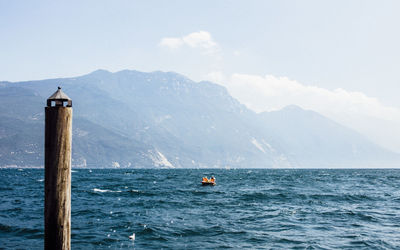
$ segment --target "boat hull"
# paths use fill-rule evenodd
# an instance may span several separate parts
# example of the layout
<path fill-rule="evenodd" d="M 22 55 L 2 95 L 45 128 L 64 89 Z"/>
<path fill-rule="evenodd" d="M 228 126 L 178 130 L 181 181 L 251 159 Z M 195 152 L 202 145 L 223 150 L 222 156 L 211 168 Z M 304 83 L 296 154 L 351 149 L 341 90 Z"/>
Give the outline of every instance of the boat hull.
<path fill-rule="evenodd" d="M 204 182 L 204 181 L 200 183 L 204 186 L 213 186 L 217 184 L 214 182 Z"/>

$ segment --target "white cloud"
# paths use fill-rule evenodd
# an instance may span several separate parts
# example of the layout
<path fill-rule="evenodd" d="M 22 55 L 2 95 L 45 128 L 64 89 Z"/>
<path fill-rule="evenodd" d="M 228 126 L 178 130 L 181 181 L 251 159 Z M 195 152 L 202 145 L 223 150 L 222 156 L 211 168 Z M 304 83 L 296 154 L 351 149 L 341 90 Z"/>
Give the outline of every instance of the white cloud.
<path fill-rule="evenodd" d="M 213 41 L 213 40 L 210 33 L 205 31 L 198 31 L 200 32 L 195 32 L 183 37 L 182 40 L 189 46 L 193 48 L 203 48 L 208 49 L 217 47 L 217 43 Z"/>
<path fill-rule="evenodd" d="M 277 77 L 270 75 L 264 77 L 256 75 L 237 74 L 233 74 L 226 85 L 231 94 L 240 100 L 250 108 L 258 112 L 274 110 L 279 109 L 291 104 L 295 104 L 307 109 L 311 109 L 324 114 L 331 115 L 339 114 L 354 115 L 358 115 L 362 114 L 368 116 L 388 120 L 400 120 L 400 110 L 393 107 L 386 106 L 380 102 L 377 98 L 369 97 L 361 92 L 348 91 L 341 88 L 331 90 L 315 86 L 306 85 L 290 79 L 286 77 Z"/>
<path fill-rule="evenodd" d="M 206 31 L 200 31 L 194 32 L 189 34 L 182 37 L 170 37 L 162 38 L 158 46 L 166 47 L 172 49 L 177 49 L 183 46 L 187 46 L 191 48 L 202 49 L 207 53 L 215 53 L 219 51 L 219 47 L 217 43 L 213 39 L 210 33 Z"/>

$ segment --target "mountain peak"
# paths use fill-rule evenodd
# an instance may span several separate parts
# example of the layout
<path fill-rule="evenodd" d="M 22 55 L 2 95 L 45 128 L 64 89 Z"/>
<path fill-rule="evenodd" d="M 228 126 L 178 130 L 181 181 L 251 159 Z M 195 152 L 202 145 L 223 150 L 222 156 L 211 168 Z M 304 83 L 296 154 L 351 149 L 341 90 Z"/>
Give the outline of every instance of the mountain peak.
<path fill-rule="evenodd" d="M 283 113 L 285 113 L 292 116 L 301 116 L 305 118 L 316 117 L 326 117 L 321 114 L 312 110 L 307 109 L 303 109 L 302 107 L 292 104 L 292 105 L 285 106 L 285 107 L 278 111 L 278 112 Z"/>
<path fill-rule="evenodd" d="M 60 79 L 51 79 L 32 82 L 14 83 L 0 89 L 0 166 L 11 165 L 42 165 L 43 147 L 43 125 L 44 121 L 43 102 L 61 82 L 76 104 L 75 113 L 73 165 L 94 167 L 114 166 L 117 159 L 120 166 L 133 167 L 156 167 L 160 165 L 159 159 L 163 158 L 166 166 L 171 165 L 178 167 L 216 167 L 220 166 L 243 167 L 284 167 L 371 166 L 381 166 L 381 164 L 397 164 L 400 160 L 398 156 L 375 145 L 356 133 L 313 111 L 304 109 L 295 105 L 290 105 L 280 110 L 256 115 L 228 94 L 225 87 L 207 81 L 195 82 L 175 72 L 143 72 L 132 70 L 113 72 L 100 69 L 81 77 Z M 27 101 L 20 103 L 21 98 Z"/>
<path fill-rule="evenodd" d="M 97 70 L 96 70 L 88 74 L 89 75 L 101 76 L 109 74 L 111 74 L 111 72 L 103 69 L 99 69 Z"/>

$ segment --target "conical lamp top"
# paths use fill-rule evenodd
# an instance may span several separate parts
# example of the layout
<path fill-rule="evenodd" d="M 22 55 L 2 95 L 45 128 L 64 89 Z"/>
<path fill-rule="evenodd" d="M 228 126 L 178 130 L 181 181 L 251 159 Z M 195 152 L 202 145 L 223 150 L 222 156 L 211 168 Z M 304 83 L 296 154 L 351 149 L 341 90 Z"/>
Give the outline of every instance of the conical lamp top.
<path fill-rule="evenodd" d="M 50 96 L 47 100 L 47 106 L 51 107 L 52 105 L 52 100 L 56 107 L 57 106 L 64 106 L 64 102 L 68 102 L 67 103 L 66 107 L 72 107 L 72 101 L 61 89 L 61 87 L 58 87 L 58 90 Z"/>

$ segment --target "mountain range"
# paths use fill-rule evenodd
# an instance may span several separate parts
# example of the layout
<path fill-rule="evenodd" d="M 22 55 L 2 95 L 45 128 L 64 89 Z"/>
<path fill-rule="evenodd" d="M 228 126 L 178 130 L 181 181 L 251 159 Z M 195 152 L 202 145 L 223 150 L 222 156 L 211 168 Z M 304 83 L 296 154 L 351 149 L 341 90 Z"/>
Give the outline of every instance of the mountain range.
<path fill-rule="evenodd" d="M 63 90 L 73 101 L 73 142 L 72 163 L 74 167 L 101 168 L 109 167 L 142 168 L 201 168 L 205 167 L 286 168 L 298 167 L 309 168 L 391 167 L 396 167 L 400 160 L 400 156 L 371 142 L 364 136 L 333 121 L 313 111 L 305 110 L 293 105 L 274 112 L 254 113 L 232 97 L 224 87 L 207 81 L 195 82 L 182 75 L 172 72 L 154 72 L 148 73 L 130 70 L 126 70 L 113 73 L 103 70 L 98 70 L 89 74 L 77 77 L 18 82 L 0 82 L 0 166 L 13 166 L 22 167 L 43 166 L 44 122 L 44 109 L 47 98 L 61 86 Z"/>

